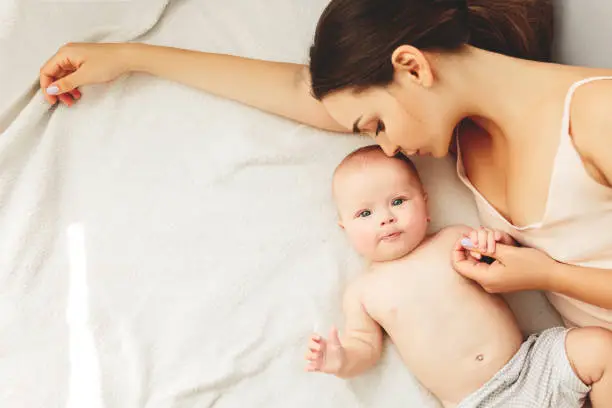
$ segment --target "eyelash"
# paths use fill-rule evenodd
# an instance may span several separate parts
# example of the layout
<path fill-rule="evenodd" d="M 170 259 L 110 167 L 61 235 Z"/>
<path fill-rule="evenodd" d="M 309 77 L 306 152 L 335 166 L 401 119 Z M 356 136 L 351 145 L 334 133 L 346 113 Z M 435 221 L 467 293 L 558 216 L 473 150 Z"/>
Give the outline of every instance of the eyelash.
<path fill-rule="evenodd" d="M 369 217 L 372 213 L 372 212 L 373 211 L 365 209 L 367 210 L 362 210 L 356 213 L 355 217 L 358 218 L 365 218 Z M 392 205 L 397 206 L 404 204 L 408 199 L 404 197 L 400 197 L 396 198 L 391 201 Z M 400 201 L 400 203 L 396 204 L 392 204 L 396 202 L 396 201 Z M 367 211 L 368 215 L 364 215 Z"/>
<path fill-rule="evenodd" d="M 375 132 L 375 136 L 378 136 L 380 132 L 385 130 L 385 127 L 383 122 L 379 120 L 377 123 L 376 131 Z"/>
<path fill-rule="evenodd" d="M 365 218 L 370 216 L 372 212 L 369 210 L 361 210 L 363 211 L 359 211 L 356 216 L 358 217 L 356 218 Z M 369 214 L 367 215 L 362 215 L 367 212 Z"/>

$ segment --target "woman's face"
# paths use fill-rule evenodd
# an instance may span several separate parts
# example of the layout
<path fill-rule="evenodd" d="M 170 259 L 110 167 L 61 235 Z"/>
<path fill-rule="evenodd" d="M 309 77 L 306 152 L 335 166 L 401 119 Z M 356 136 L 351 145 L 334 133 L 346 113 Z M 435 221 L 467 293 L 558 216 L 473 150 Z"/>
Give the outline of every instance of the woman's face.
<path fill-rule="evenodd" d="M 430 155 L 436 157 L 444 157 L 448 152 L 454 130 L 457 124 L 442 103 L 427 89 L 414 86 L 404 86 L 394 83 L 385 87 L 374 87 L 358 93 L 349 89 L 335 92 L 323 98 L 322 103 L 333 118 L 340 124 L 353 131 L 370 135 L 381 147 L 387 155 L 391 156 L 400 151 L 407 155 Z"/>

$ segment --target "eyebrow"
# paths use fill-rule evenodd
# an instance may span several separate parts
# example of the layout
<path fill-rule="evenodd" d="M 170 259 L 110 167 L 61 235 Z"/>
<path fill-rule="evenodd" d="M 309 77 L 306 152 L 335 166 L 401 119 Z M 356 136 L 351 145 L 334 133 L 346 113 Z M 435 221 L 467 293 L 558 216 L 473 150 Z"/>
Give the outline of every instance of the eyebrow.
<path fill-rule="evenodd" d="M 354 122 L 353 125 L 353 133 L 361 133 L 361 130 L 359 128 L 359 123 L 363 116 L 359 116 Z"/>

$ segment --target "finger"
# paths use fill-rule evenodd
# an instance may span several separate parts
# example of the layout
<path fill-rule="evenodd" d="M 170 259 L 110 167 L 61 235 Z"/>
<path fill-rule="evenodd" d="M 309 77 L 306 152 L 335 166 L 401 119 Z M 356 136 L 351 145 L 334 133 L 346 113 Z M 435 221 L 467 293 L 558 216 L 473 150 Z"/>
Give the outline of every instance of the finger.
<path fill-rule="evenodd" d="M 320 351 L 321 349 L 321 344 L 315 342 L 311 342 L 309 345 L 309 349 L 312 351 Z"/>
<path fill-rule="evenodd" d="M 305 358 L 306 360 L 311 361 L 316 361 L 319 357 L 319 353 L 314 353 L 309 351 L 309 352 L 306 353 Z"/>
<path fill-rule="evenodd" d="M 490 234 L 489 232 L 487 239 L 488 239 L 486 252 L 490 255 L 495 253 L 496 244 L 495 233 L 496 232 L 491 232 Z"/>
<path fill-rule="evenodd" d="M 62 95 L 58 95 L 58 99 L 63 103 L 69 107 L 73 105 L 74 103 L 74 101 L 70 95 L 71 94 L 60 94 Z"/>
<path fill-rule="evenodd" d="M 321 352 L 308 348 L 308 349 L 305 353 L 305 358 L 308 359 L 309 359 L 314 356 L 315 357 L 319 356 L 321 353 Z"/>
<path fill-rule="evenodd" d="M 41 73 L 41 77 L 40 81 L 43 92 L 46 96 L 47 100 L 53 100 L 57 102 L 59 99 L 56 91 L 52 85 L 57 79 L 65 75 L 65 71 L 59 67 L 54 71 L 54 76 L 49 76 Z"/>
<path fill-rule="evenodd" d="M 506 263 L 510 261 L 513 256 L 516 256 L 517 252 L 522 250 L 525 248 L 521 248 L 510 245 L 506 245 L 499 242 L 496 246 L 495 258 L 500 262 L 505 265 Z"/>
<path fill-rule="evenodd" d="M 40 74 L 41 78 L 58 78 L 60 77 L 59 73 L 63 70 L 62 66 L 57 62 L 61 60 L 61 57 L 57 54 L 56 54 L 48 60 L 43 66 L 40 70 Z M 51 83 L 46 83 L 44 87 L 45 88 Z"/>
<path fill-rule="evenodd" d="M 452 262 L 455 263 L 465 261 L 467 260 L 466 251 L 465 251 L 463 239 L 461 239 L 456 242 L 454 247 L 452 251 L 451 258 Z"/>
<path fill-rule="evenodd" d="M 474 249 L 477 250 L 477 246 L 475 246 L 473 240 L 469 237 L 465 237 L 459 241 L 461 245 L 464 249 L 470 250 Z"/>
<path fill-rule="evenodd" d="M 75 89 L 67 93 L 76 101 L 79 100 L 81 98 L 82 94 L 79 89 L 76 89 L 75 87 Z"/>
<path fill-rule="evenodd" d="M 317 342 L 321 341 L 322 340 L 321 336 L 317 334 L 313 334 L 311 337 L 311 340 Z"/>
<path fill-rule="evenodd" d="M 57 95 L 57 99 L 58 98 L 60 102 L 69 107 L 73 105 L 74 103 L 74 99 L 69 91 L 68 93 Z M 73 72 L 72 70 L 64 69 L 63 66 L 57 72 L 57 78 L 62 78 L 72 73 Z"/>
<path fill-rule="evenodd" d="M 317 367 L 311 364 L 310 364 L 306 366 L 306 371 L 309 372 L 317 372 L 321 370 Z"/>
<path fill-rule="evenodd" d="M 49 95 L 46 90 L 55 79 L 54 77 L 44 74 L 41 73 L 39 81 L 40 83 L 41 89 L 46 100 L 51 104 L 55 104 L 58 100 L 56 96 L 52 95 Z"/>
<path fill-rule="evenodd" d="M 477 247 L 478 245 L 478 230 L 472 230 L 469 236 L 470 239 L 474 247 Z"/>
<path fill-rule="evenodd" d="M 476 259 L 477 260 L 481 259 L 480 248 L 476 246 L 474 246 L 472 240 L 469 238 L 464 238 L 460 240 L 460 244 L 462 248 L 466 255 L 466 258 Z"/>
<path fill-rule="evenodd" d="M 454 251 L 453 256 L 454 254 L 453 261 L 453 265 L 455 269 L 459 269 L 463 270 L 469 266 L 478 264 L 478 260 L 472 257 L 467 254 L 465 249 L 461 249 L 460 251 Z M 458 270 L 460 273 L 462 272 Z"/>
<path fill-rule="evenodd" d="M 63 77 L 61 77 L 50 85 L 47 89 L 48 93 L 52 90 L 58 95 L 66 93 L 71 91 L 85 83 L 86 72 L 82 70 L 85 68 L 81 68 Z"/>
<path fill-rule="evenodd" d="M 473 260 L 468 260 L 456 263 L 454 265 L 455 270 L 462 275 L 467 278 L 475 281 L 483 285 L 486 281 L 487 274 L 489 265 Z"/>
<path fill-rule="evenodd" d="M 306 364 L 307 367 L 310 367 L 317 368 L 318 365 L 317 362 L 313 361 L 308 361 Z"/>
<path fill-rule="evenodd" d="M 77 64 L 72 62 L 69 58 L 64 58 L 57 63 L 67 74 L 70 73 L 75 72 L 81 66 Z"/>
<path fill-rule="evenodd" d="M 471 251 L 470 250 L 469 255 L 472 257 L 477 260 L 479 260 L 483 257 L 482 256 L 479 252 Z"/>
<path fill-rule="evenodd" d="M 71 98 L 67 101 L 74 102 L 80 98 L 81 93 L 76 87 L 77 85 L 75 84 L 71 85 L 66 83 L 66 80 L 63 81 L 65 82 L 61 85 L 63 90 L 66 91 L 63 93 Z M 76 72 L 73 66 L 70 63 L 66 62 L 62 64 L 63 73 L 61 74 L 59 79 L 65 78 L 70 75 Z M 68 89 L 74 86 L 75 86 L 73 89 Z M 56 86 L 58 86 L 57 81 L 56 82 Z"/>
<path fill-rule="evenodd" d="M 334 326 L 332 326 L 330 330 L 329 339 L 330 342 L 334 344 L 339 345 L 341 344 L 339 336 L 338 329 Z"/>
<path fill-rule="evenodd" d="M 485 229 L 481 228 L 478 232 L 478 236 L 477 241 L 478 239 L 478 243 L 477 245 L 480 252 L 486 252 L 487 248 L 488 238 L 488 233 Z"/>
<path fill-rule="evenodd" d="M 494 236 L 496 241 L 501 241 L 503 235 L 501 231 L 497 230 L 494 231 Z"/>

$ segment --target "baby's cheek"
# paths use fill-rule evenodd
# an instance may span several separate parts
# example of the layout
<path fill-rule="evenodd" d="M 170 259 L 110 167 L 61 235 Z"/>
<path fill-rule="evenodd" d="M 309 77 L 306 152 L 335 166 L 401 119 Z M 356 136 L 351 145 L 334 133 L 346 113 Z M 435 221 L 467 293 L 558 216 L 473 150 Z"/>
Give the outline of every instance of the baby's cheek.
<path fill-rule="evenodd" d="M 410 212 L 405 218 L 406 227 L 411 230 L 415 229 L 418 230 L 424 226 L 426 227 L 428 222 L 427 221 L 428 216 L 427 215 L 427 211 L 424 203 L 419 203 L 419 205 Z"/>
<path fill-rule="evenodd" d="M 364 256 L 369 256 L 375 251 L 376 247 L 376 241 L 374 237 L 368 231 L 363 229 L 356 228 L 351 230 L 347 230 L 352 245 L 355 249 L 359 253 Z"/>

